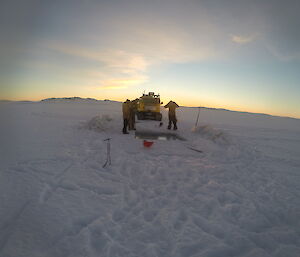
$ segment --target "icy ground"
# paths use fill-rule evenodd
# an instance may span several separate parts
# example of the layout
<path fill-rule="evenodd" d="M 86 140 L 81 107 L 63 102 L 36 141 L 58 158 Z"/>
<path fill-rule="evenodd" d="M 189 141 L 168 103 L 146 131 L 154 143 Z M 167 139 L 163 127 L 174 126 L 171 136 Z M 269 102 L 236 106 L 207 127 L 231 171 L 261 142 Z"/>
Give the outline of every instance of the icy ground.
<path fill-rule="evenodd" d="M 0 103 L 0 257 L 182 257 L 268 257 L 300 257 L 300 120 L 262 115 L 203 109 L 200 113 L 200 124 L 192 132 L 198 109 L 194 108 L 179 108 L 178 113 L 178 134 L 187 140 L 155 141 L 151 148 L 144 148 L 141 139 L 135 139 L 133 131 L 128 135 L 122 135 L 121 103 L 112 102 L 49 102 L 35 103 Z M 137 129 L 166 132 L 166 120 L 161 128 L 156 121 L 137 122 Z M 111 153 L 112 165 L 103 168 L 106 158 L 106 143 L 104 139 L 111 137 Z"/>

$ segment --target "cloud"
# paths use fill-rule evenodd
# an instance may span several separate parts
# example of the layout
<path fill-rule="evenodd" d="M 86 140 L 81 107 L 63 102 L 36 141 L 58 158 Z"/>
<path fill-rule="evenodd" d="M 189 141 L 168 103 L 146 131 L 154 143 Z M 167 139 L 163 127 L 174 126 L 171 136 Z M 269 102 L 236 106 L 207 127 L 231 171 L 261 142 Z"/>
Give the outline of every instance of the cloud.
<path fill-rule="evenodd" d="M 219 28 L 218 28 L 205 19 L 205 15 L 196 14 L 200 16 L 196 21 L 187 17 L 184 22 L 178 22 L 174 17 L 170 18 L 158 16 L 154 21 L 152 16 L 150 21 L 146 17 L 138 21 L 138 17 L 128 18 L 125 24 L 115 23 L 111 30 L 115 32 L 113 45 L 120 45 L 129 51 L 136 51 L 143 54 L 149 65 L 171 64 L 210 60 L 220 56 L 220 48 L 218 47 L 221 37 Z"/>
<path fill-rule="evenodd" d="M 94 68 L 86 70 L 85 74 L 89 85 L 92 83 L 94 88 L 108 88 L 112 89 L 119 88 L 126 88 L 143 84 L 149 80 L 147 73 L 154 67 L 167 64 L 192 62 L 209 59 L 217 54 L 210 45 L 205 42 L 207 38 L 203 37 L 204 44 L 198 41 L 196 45 L 192 39 L 193 36 L 184 33 L 180 30 L 170 30 L 167 34 L 165 29 L 160 28 L 144 27 L 141 28 L 137 27 L 129 32 L 130 36 L 126 36 L 121 34 L 113 38 L 118 44 L 112 43 L 110 47 L 105 47 L 100 44 L 101 48 L 76 45 L 65 41 L 42 41 L 42 47 L 60 54 L 79 58 L 80 63 L 92 61 L 95 62 L 99 69 Z"/>
<path fill-rule="evenodd" d="M 123 87 L 129 87 L 148 82 L 150 71 L 172 64 L 196 62 L 214 59 L 222 55 L 222 49 L 218 46 L 224 37 L 219 34 L 221 30 L 212 24 L 207 18 L 206 12 L 199 7 L 190 9 L 183 6 L 178 2 L 178 8 L 187 15 L 184 21 L 178 22 L 183 18 L 181 13 L 174 13 L 166 4 L 164 10 L 159 6 L 154 18 L 143 8 L 138 13 L 129 8 L 119 13 L 114 11 L 112 15 L 99 15 L 99 9 L 94 8 L 87 14 L 81 12 L 77 15 L 82 15 L 82 19 L 75 19 L 76 25 L 75 27 L 73 17 L 66 16 L 64 19 L 71 21 L 64 24 L 64 31 L 69 31 L 72 36 L 56 35 L 53 40 L 41 39 L 42 50 L 51 56 L 52 60 L 62 66 L 62 61 L 68 64 L 63 69 L 71 69 L 75 72 L 82 68 L 87 70 L 78 72 L 85 73 L 86 80 L 106 88 L 119 85 Z"/>
<path fill-rule="evenodd" d="M 259 33 L 263 48 L 267 49 L 271 55 L 281 61 L 294 61 L 300 59 L 300 35 L 299 31 L 300 21 L 299 15 L 300 1 L 296 0 L 285 0 L 287 1 L 275 0 L 271 1 L 265 0 L 243 1 L 228 0 L 222 8 L 222 13 L 225 13 L 225 20 L 229 20 L 229 14 L 237 14 L 236 21 L 235 23 L 229 24 L 225 27 L 234 28 L 235 34 L 230 36 L 232 41 L 238 44 L 246 44 L 253 41 L 257 38 L 255 37 L 244 35 L 243 32 L 248 31 L 254 31 Z M 216 4 L 215 8 L 219 8 Z M 232 9 L 233 6 L 236 9 Z"/>
<path fill-rule="evenodd" d="M 134 86 L 145 83 L 148 79 L 148 77 L 146 76 L 141 76 L 139 77 L 135 77 L 121 78 L 105 80 L 101 82 L 99 87 L 97 88 L 114 89 L 127 88 L 131 86 Z"/>
<path fill-rule="evenodd" d="M 248 36 L 234 35 L 229 36 L 231 37 L 231 41 L 238 44 L 245 44 L 249 43 L 253 41 L 258 37 L 256 36 Z"/>
<path fill-rule="evenodd" d="M 166 29 L 160 28 L 152 29 L 154 28 L 148 28 L 134 32 L 138 40 L 132 44 L 147 56 L 149 61 L 151 64 L 172 63 L 184 63 L 207 60 L 215 57 L 217 53 L 214 46 L 209 38 L 208 33 L 202 33 L 206 36 L 191 34 L 185 32 L 179 29 L 172 31 Z"/>
<path fill-rule="evenodd" d="M 80 58 L 80 62 L 89 61 L 95 61 L 97 66 L 102 67 L 95 71 L 95 68 L 87 70 L 80 73 L 85 75 L 87 80 L 93 83 L 95 88 L 125 88 L 145 83 L 148 79 L 148 78 L 145 74 L 148 68 L 149 64 L 141 53 L 139 54 L 122 50 L 110 49 L 103 49 L 101 50 L 73 45 L 66 42 L 48 41 L 44 43 L 44 47 L 60 54 L 62 54 Z"/>
<path fill-rule="evenodd" d="M 287 62 L 296 60 L 300 60 L 300 50 L 295 50 L 295 49 L 287 51 L 281 47 L 277 45 L 272 42 L 265 42 L 266 48 L 274 57 L 283 62 Z"/>
<path fill-rule="evenodd" d="M 56 41 L 49 41 L 44 45 L 48 48 L 64 54 L 70 55 L 100 62 L 104 64 L 110 68 L 114 68 L 124 70 L 124 72 L 137 71 L 145 71 L 148 65 L 148 64 L 142 55 L 134 53 L 121 50 L 109 49 L 105 49 L 99 50 L 70 44 L 66 42 Z"/>

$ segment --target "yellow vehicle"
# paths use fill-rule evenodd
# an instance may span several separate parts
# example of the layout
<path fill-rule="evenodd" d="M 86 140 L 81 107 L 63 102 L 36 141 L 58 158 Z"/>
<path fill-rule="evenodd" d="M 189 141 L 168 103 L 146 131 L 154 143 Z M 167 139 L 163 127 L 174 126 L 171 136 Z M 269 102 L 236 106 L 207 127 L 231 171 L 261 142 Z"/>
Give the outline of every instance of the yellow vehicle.
<path fill-rule="evenodd" d="M 160 95 L 155 95 L 154 92 L 149 92 L 149 94 L 143 94 L 139 99 L 137 106 L 137 118 L 140 120 L 151 119 L 161 121 L 162 119 L 162 115 L 160 112 L 160 105 L 163 104 L 160 100 Z"/>

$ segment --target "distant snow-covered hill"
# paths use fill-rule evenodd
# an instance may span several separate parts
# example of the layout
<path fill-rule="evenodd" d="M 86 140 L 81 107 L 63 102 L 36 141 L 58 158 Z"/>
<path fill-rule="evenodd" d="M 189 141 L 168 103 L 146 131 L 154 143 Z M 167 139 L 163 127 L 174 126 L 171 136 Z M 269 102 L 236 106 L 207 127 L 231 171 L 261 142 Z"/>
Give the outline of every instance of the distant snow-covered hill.
<path fill-rule="evenodd" d="M 64 97 L 60 98 L 49 98 L 41 100 L 41 102 L 67 102 L 69 101 L 76 102 L 74 101 L 79 102 L 85 101 L 83 102 L 96 102 L 100 100 L 98 100 L 93 98 L 89 98 L 73 97 Z"/>

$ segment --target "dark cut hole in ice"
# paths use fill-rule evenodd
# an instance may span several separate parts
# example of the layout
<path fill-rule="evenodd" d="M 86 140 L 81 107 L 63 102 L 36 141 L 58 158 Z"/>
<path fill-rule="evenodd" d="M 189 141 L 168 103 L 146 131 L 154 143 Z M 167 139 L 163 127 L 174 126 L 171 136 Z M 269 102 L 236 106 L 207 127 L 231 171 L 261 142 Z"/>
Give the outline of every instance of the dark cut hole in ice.
<path fill-rule="evenodd" d="M 175 133 L 162 132 L 144 131 L 136 131 L 135 134 L 135 138 L 139 139 L 156 140 L 180 140 L 185 141 L 185 139 L 184 138 L 180 136 Z"/>

